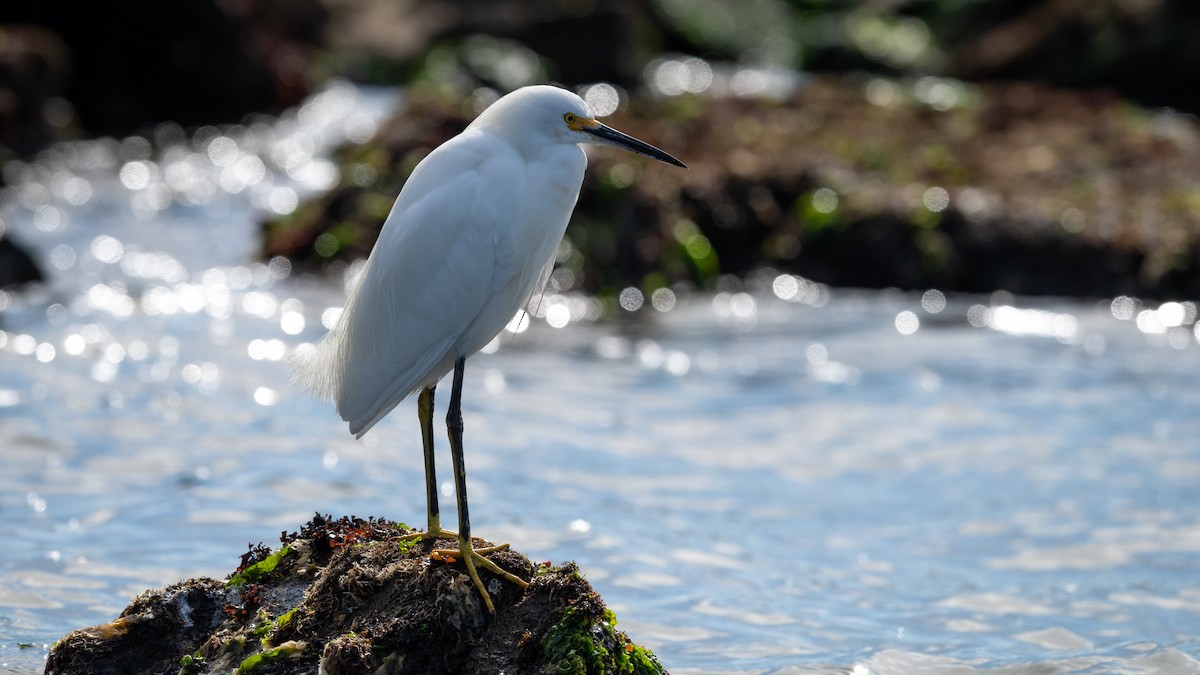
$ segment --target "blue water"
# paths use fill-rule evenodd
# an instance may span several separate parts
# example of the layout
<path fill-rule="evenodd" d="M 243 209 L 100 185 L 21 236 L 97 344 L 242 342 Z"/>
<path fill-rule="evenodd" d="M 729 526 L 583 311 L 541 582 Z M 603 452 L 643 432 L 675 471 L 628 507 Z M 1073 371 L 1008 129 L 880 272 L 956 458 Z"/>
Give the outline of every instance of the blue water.
<path fill-rule="evenodd" d="M 679 292 L 668 302 L 593 322 L 586 297 L 550 292 L 530 320 L 468 362 L 465 409 L 473 523 L 478 535 L 513 545 L 535 560 L 576 560 L 634 639 L 651 647 L 673 673 L 1200 673 L 1200 388 L 1195 305 L 1118 299 L 1090 302 L 832 289 L 766 270 L 710 293 Z M 367 135 L 393 102 L 387 95 L 337 85 L 284 118 L 173 141 L 152 157 L 139 141 L 77 143 L 7 170 L 11 186 L 0 193 L 0 220 L 51 272 L 46 286 L 0 300 L 0 672 L 40 672 L 48 645 L 71 629 L 112 620 L 136 593 L 195 575 L 227 575 L 246 546 L 298 528 L 316 511 L 423 521 L 422 466 L 413 404 L 406 402 L 361 441 L 353 440 L 331 409 L 289 386 L 283 352 L 322 334 L 322 317 L 344 299 L 344 278 L 292 274 L 283 262 L 257 263 L 256 221 L 267 211 L 284 212 L 332 179 L 324 154 L 333 142 Z"/>

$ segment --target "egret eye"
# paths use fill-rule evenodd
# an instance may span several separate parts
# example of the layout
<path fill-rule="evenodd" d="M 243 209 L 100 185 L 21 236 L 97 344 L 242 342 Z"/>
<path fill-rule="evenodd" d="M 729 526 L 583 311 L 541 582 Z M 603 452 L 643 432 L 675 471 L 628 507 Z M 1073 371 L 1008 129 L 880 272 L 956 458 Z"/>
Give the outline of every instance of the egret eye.
<path fill-rule="evenodd" d="M 577 116 L 572 113 L 568 113 L 563 116 L 564 121 L 566 122 L 568 126 L 573 126 L 577 121 Z"/>

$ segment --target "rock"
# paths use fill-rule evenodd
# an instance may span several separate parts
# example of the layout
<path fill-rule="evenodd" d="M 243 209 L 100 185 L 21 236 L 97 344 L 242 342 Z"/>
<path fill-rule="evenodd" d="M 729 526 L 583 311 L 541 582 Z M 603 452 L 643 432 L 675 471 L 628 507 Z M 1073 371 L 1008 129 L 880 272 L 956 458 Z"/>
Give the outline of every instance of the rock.
<path fill-rule="evenodd" d="M 572 249 L 561 259 L 549 292 L 580 290 L 610 298 L 631 285 L 648 294 L 663 286 L 712 288 L 721 274 L 745 276 L 765 267 L 834 285 L 1080 296 L 1194 297 L 1200 293 L 1200 194 L 1190 180 L 1200 172 L 1200 125 L 1191 117 L 1137 109 L 1107 93 L 1070 91 L 1019 83 L 972 86 L 946 82 L 934 93 L 925 83 L 850 77 L 815 79 L 783 103 L 749 98 L 634 98 L 609 123 L 671 152 L 689 164 L 688 171 L 665 168 L 624 152 L 595 151 L 567 237 Z M 265 256 L 284 255 L 300 266 L 321 267 L 366 256 L 406 176 L 425 153 L 462 129 L 473 114 L 460 101 L 415 95 L 368 145 L 344 148 L 338 155 L 343 183 L 287 217 L 265 223 Z"/>
<path fill-rule="evenodd" d="M 489 616 L 461 564 L 430 559 L 435 542 L 403 540 L 404 526 L 382 520 L 317 516 L 298 533 L 283 535 L 281 548 L 252 547 L 234 574 L 224 582 L 198 578 L 139 595 L 116 621 L 75 631 L 53 645 L 45 671 L 48 675 L 174 673 L 185 675 L 228 673 L 248 674 L 321 673 L 325 675 L 493 673 L 664 673 L 653 654 L 614 629 L 616 619 L 574 565 L 535 565 L 515 551 L 500 551 L 490 556 L 498 565 L 531 581 L 526 590 L 479 571 L 491 591 L 497 614 Z"/>
<path fill-rule="evenodd" d="M 43 277 L 41 270 L 31 256 L 21 247 L 12 241 L 11 237 L 0 234 L 0 289 L 15 287 L 25 284 L 41 281 Z"/>
<path fill-rule="evenodd" d="M 131 0 L 119 3 L 94 3 L 82 0 L 48 3 L 37 0 L 7 0 L 0 8 L 0 25 L 7 31 L 18 25 L 35 26 L 65 48 L 65 96 L 72 106 L 78 126 L 90 135 L 122 135 L 136 132 L 168 119 L 185 126 L 239 121 L 246 113 L 277 111 L 296 104 L 309 90 L 306 71 L 308 54 L 317 40 L 326 15 L 316 0 L 254 0 L 229 4 L 212 0 L 182 0 L 165 4 L 146 0 Z"/>
<path fill-rule="evenodd" d="M 39 0 L 7 0 L 0 4 L 0 162 L 10 156 L 29 157 L 50 142 L 78 135 L 92 136 L 142 133 L 167 120 L 186 127 L 237 122 L 251 112 L 275 113 L 299 103 L 314 83 L 335 75 L 393 83 L 409 77 L 420 61 L 439 42 L 459 43 L 476 33 L 500 36 L 515 48 L 535 51 L 551 65 L 548 77 L 571 84 L 604 80 L 631 85 L 640 77 L 642 42 L 662 28 L 645 0 L 631 0 L 583 12 L 570 1 L 540 3 L 534 12 L 525 3 L 435 0 L 420 3 L 332 0 L 178 0 L 168 3 L 140 0 L 106 3 L 71 0 L 49 3 Z"/>
<path fill-rule="evenodd" d="M 393 0 L 321 0 L 331 13 L 325 41 L 334 58 L 343 58 L 344 75 L 371 78 L 370 68 L 353 66 L 355 54 L 362 63 L 387 64 L 381 71 L 399 74 L 409 72 L 438 45 L 457 44 L 473 36 L 495 37 L 536 53 L 550 64 L 548 79 L 571 85 L 603 81 L 631 87 L 641 80 L 641 69 L 652 52 L 660 50 L 665 27 L 651 1 L 641 0 L 581 4 L 572 0 L 541 0 L 534 4 L 518 0 L 426 0 L 399 4 Z M 497 55 L 483 57 L 484 62 L 495 60 Z M 496 64 L 483 63 L 485 71 Z"/>

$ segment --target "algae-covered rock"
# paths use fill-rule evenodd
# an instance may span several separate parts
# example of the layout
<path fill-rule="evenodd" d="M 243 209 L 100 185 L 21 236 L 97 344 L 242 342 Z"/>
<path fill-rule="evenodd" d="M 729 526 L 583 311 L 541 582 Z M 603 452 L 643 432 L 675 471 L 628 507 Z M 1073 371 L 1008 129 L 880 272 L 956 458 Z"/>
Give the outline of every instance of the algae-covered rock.
<path fill-rule="evenodd" d="M 324 675 L 436 673 L 664 673 L 654 655 L 615 629 L 616 619 L 572 562 L 559 567 L 535 565 L 518 553 L 506 549 L 489 555 L 499 566 L 531 581 L 525 590 L 480 570 L 497 610 L 490 616 L 459 562 L 440 561 L 429 557 L 438 542 L 404 540 L 405 526 L 378 519 L 316 517 L 297 533 L 282 535 L 280 548 L 252 547 L 228 580 L 194 579 L 139 595 L 116 621 L 71 632 L 51 649 L 45 673 L 54 675 L 176 673 L 181 675 L 319 673 Z"/>

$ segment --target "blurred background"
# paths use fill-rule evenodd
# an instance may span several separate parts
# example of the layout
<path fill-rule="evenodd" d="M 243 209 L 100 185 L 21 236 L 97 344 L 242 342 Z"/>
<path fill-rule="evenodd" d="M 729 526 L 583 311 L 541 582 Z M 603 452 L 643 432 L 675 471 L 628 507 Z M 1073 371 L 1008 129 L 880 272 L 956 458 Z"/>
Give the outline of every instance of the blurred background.
<path fill-rule="evenodd" d="M 577 283 L 604 296 L 631 284 L 649 292 L 682 280 L 709 287 L 722 272 L 741 275 L 766 264 L 838 285 L 1084 295 L 1195 295 L 1200 198 L 1193 184 L 1197 154 L 1195 127 L 1200 9 L 1183 0 L 1123 0 L 1119 2 L 964 0 L 677 2 L 671 0 L 503 2 L 188 1 L 167 7 L 154 3 L 14 2 L 0 10 L 4 39 L 0 62 L 0 159 L 26 159 L 60 139 L 136 135 L 155 140 L 155 129 L 237 123 L 254 113 L 279 113 L 338 76 L 362 84 L 411 87 L 419 100 L 367 145 L 342 150 L 340 185 L 317 205 L 270 224 L 265 252 L 316 263 L 363 256 L 411 162 L 403 161 L 452 135 L 498 94 L 535 81 L 598 88 L 590 98 L 605 113 L 656 119 L 634 125 L 698 164 L 698 170 L 636 183 L 625 158 L 599 157 L 570 240 L 581 248 Z M 337 245 L 315 249 L 314 240 L 331 229 Z"/>
<path fill-rule="evenodd" d="M 0 551 L 0 672 L 37 672 L 52 641 L 73 628 L 109 621 L 141 589 L 200 574 L 228 575 L 247 542 L 267 541 L 320 512 L 420 521 L 424 506 L 415 414 L 406 403 L 359 444 L 328 408 L 289 387 L 284 355 L 330 326 L 408 171 L 500 95 L 528 83 L 555 82 L 579 92 L 608 122 L 677 156 L 691 167 L 679 172 L 625 154 L 596 151 L 547 292 L 468 368 L 468 460 L 478 532 L 540 559 L 576 559 L 635 639 L 653 648 L 672 672 L 1198 672 L 1200 530 L 1197 302 L 1200 291 L 1200 4 L 1187 0 L 626 0 L 622 1 L 184 0 L 171 1 L 6 0 L 0 7 L 0 530 L 11 543 Z M 653 535 L 654 552 L 627 545 Z"/>

